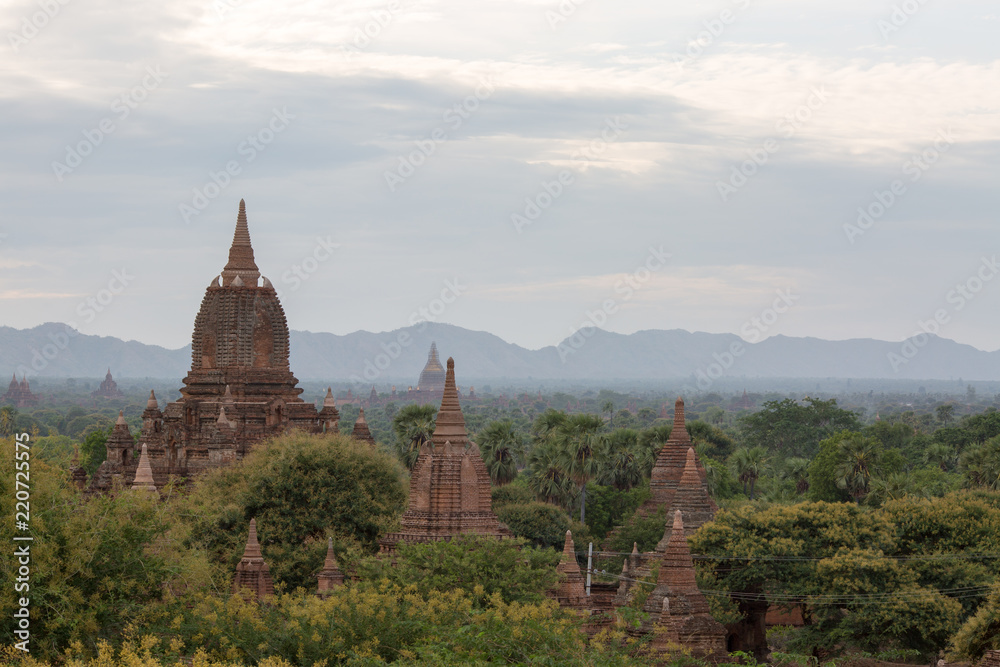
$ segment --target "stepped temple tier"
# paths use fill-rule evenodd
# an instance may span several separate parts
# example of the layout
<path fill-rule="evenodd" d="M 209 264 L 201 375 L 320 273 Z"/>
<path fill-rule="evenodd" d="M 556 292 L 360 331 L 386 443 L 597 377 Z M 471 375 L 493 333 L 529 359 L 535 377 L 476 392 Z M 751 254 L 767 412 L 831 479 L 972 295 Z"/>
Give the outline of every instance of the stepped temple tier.
<path fill-rule="evenodd" d="M 468 439 L 455 382 L 454 361 L 449 357 L 442 401 L 431 440 L 422 447 L 411 475 L 408 507 L 401 520 L 401 532 L 388 534 L 379 542 L 382 553 L 393 553 L 398 542 L 425 542 L 450 539 L 463 534 L 489 535 L 500 538 L 512 536 L 510 532 L 498 519 L 491 508 L 491 481 L 477 445 Z"/>
<path fill-rule="evenodd" d="M 232 246 L 222 273 L 209 282 L 193 327 L 191 369 L 184 381 L 180 400 L 167 405 L 163 412 L 151 392 L 138 443 L 145 444 L 156 487 L 161 489 L 171 476 L 186 478 L 205 470 L 227 465 L 243 458 L 255 444 L 293 428 L 316 434 L 338 428 L 339 414 L 332 400 L 326 400 L 321 410 L 298 396 L 303 392 L 289 367 L 289 331 L 284 312 L 272 283 L 262 276 L 256 264 L 248 226 L 245 204 L 241 199 Z M 134 443 L 129 447 L 121 437 L 121 452 L 113 456 L 109 440 L 109 457 L 90 483 L 93 490 L 106 491 L 115 476 L 125 485 L 132 485 L 141 451 Z"/>

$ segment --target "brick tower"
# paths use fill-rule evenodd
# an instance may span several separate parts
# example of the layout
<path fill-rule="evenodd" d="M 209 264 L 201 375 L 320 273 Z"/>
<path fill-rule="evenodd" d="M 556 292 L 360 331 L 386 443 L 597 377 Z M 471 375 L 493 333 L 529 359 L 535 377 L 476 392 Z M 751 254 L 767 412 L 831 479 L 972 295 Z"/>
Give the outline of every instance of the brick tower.
<path fill-rule="evenodd" d="M 489 476 L 477 445 L 468 438 L 456 388 L 453 358 L 449 358 L 442 400 L 431 441 L 422 447 L 411 475 L 408 507 L 401 520 L 401 532 L 388 534 L 380 542 L 382 552 L 392 553 L 399 542 L 422 542 L 452 538 L 464 534 L 472 534 L 508 537 L 512 534 L 498 519 L 491 509 L 491 485 Z"/>

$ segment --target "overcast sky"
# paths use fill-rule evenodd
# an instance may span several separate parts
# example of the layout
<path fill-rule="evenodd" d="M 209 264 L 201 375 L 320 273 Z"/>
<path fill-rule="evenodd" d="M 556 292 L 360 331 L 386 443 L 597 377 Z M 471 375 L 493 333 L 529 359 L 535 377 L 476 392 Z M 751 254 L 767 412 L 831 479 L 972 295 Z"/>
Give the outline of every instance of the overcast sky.
<path fill-rule="evenodd" d="M 0 324 L 22 328 L 48 321 L 73 322 L 81 331 L 176 347 L 187 344 L 204 290 L 225 265 L 239 200 L 245 197 L 258 266 L 279 290 L 291 329 L 344 333 L 402 328 L 424 311 L 437 320 L 491 333 L 531 349 L 557 343 L 590 319 L 615 332 L 656 329 L 902 340 L 939 313 L 941 335 L 988 350 L 1000 349 L 1000 280 L 989 260 L 999 254 L 1000 14 L 995 1 L 725 0 L 713 2 L 415 0 L 270 3 L 263 0 L 135 3 L 100 0 L 0 1 L 0 277 Z M 859 223 L 859 207 L 876 215 Z"/>

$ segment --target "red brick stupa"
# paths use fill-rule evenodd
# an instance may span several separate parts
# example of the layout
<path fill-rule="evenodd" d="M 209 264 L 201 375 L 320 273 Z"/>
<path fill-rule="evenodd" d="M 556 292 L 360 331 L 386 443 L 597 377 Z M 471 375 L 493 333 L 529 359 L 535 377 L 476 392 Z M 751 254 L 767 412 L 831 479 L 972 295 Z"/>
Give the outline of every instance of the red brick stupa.
<path fill-rule="evenodd" d="M 712 617 L 707 601 L 697 586 L 695 570 L 685 535 L 685 526 L 680 510 L 674 512 L 673 529 L 668 529 L 669 537 L 661 562 L 658 583 L 643 607 L 643 611 L 650 615 L 649 624 L 644 626 L 653 630 L 652 649 L 663 649 L 678 645 L 691 652 L 692 657 L 713 660 L 727 657 L 725 628 Z"/>
<path fill-rule="evenodd" d="M 232 589 L 233 593 L 237 593 L 244 589 L 248 590 L 251 598 L 261 599 L 275 594 L 273 583 L 268 567 L 262 555 L 257 536 L 255 519 L 250 520 L 248 539 L 244 554 L 237 567 Z"/>
<path fill-rule="evenodd" d="M 380 541 L 381 551 L 391 553 L 399 542 L 423 542 L 448 539 L 465 534 L 487 535 L 497 537 L 509 537 L 511 533 L 492 512 L 490 479 L 477 445 L 468 438 L 456 388 L 453 359 L 448 358 L 446 380 L 440 409 L 437 414 L 435 429 L 429 442 L 423 445 L 411 475 L 408 508 L 401 519 L 401 532 L 388 534 Z"/>
<path fill-rule="evenodd" d="M 360 408 L 358 417 L 355 423 L 352 433 L 352 437 L 368 444 L 373 447 L 378 446 L 370 431 L 365 418 L 364 408 Z"/>
<path fill-rule="evenodd" d="M 343 585 L 345 578 L 337 562 L 333 549 L 333 543 L 332 538 L 328 538 L 328 549 L 323 569 L 317 577 L 318 581 L 318 589 L 317 594 L 322 598 L 335 588 Z"/>
<path fill-rule="evenodd" d="M 555 594 L 556 599 L 562 607 L 577 610 L 588 610 L 588 602 L 584 579 L 576 557 L 575 546 L 571 532 L 567 529 L 562 558 L 556 569 L 564 577 Z"/>

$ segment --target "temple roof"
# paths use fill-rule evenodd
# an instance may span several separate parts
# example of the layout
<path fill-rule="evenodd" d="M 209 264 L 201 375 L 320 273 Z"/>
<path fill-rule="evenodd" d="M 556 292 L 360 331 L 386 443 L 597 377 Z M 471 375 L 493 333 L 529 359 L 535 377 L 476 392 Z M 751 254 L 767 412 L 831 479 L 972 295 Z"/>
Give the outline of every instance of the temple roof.
<path fill-rule="evenodd" d="M 417 391 L 441 391 L 445 383 L 445 369 L 443 368 L 439 359 L 436 343 L 432 341 L 427 362 L 418 379 Z"/>

